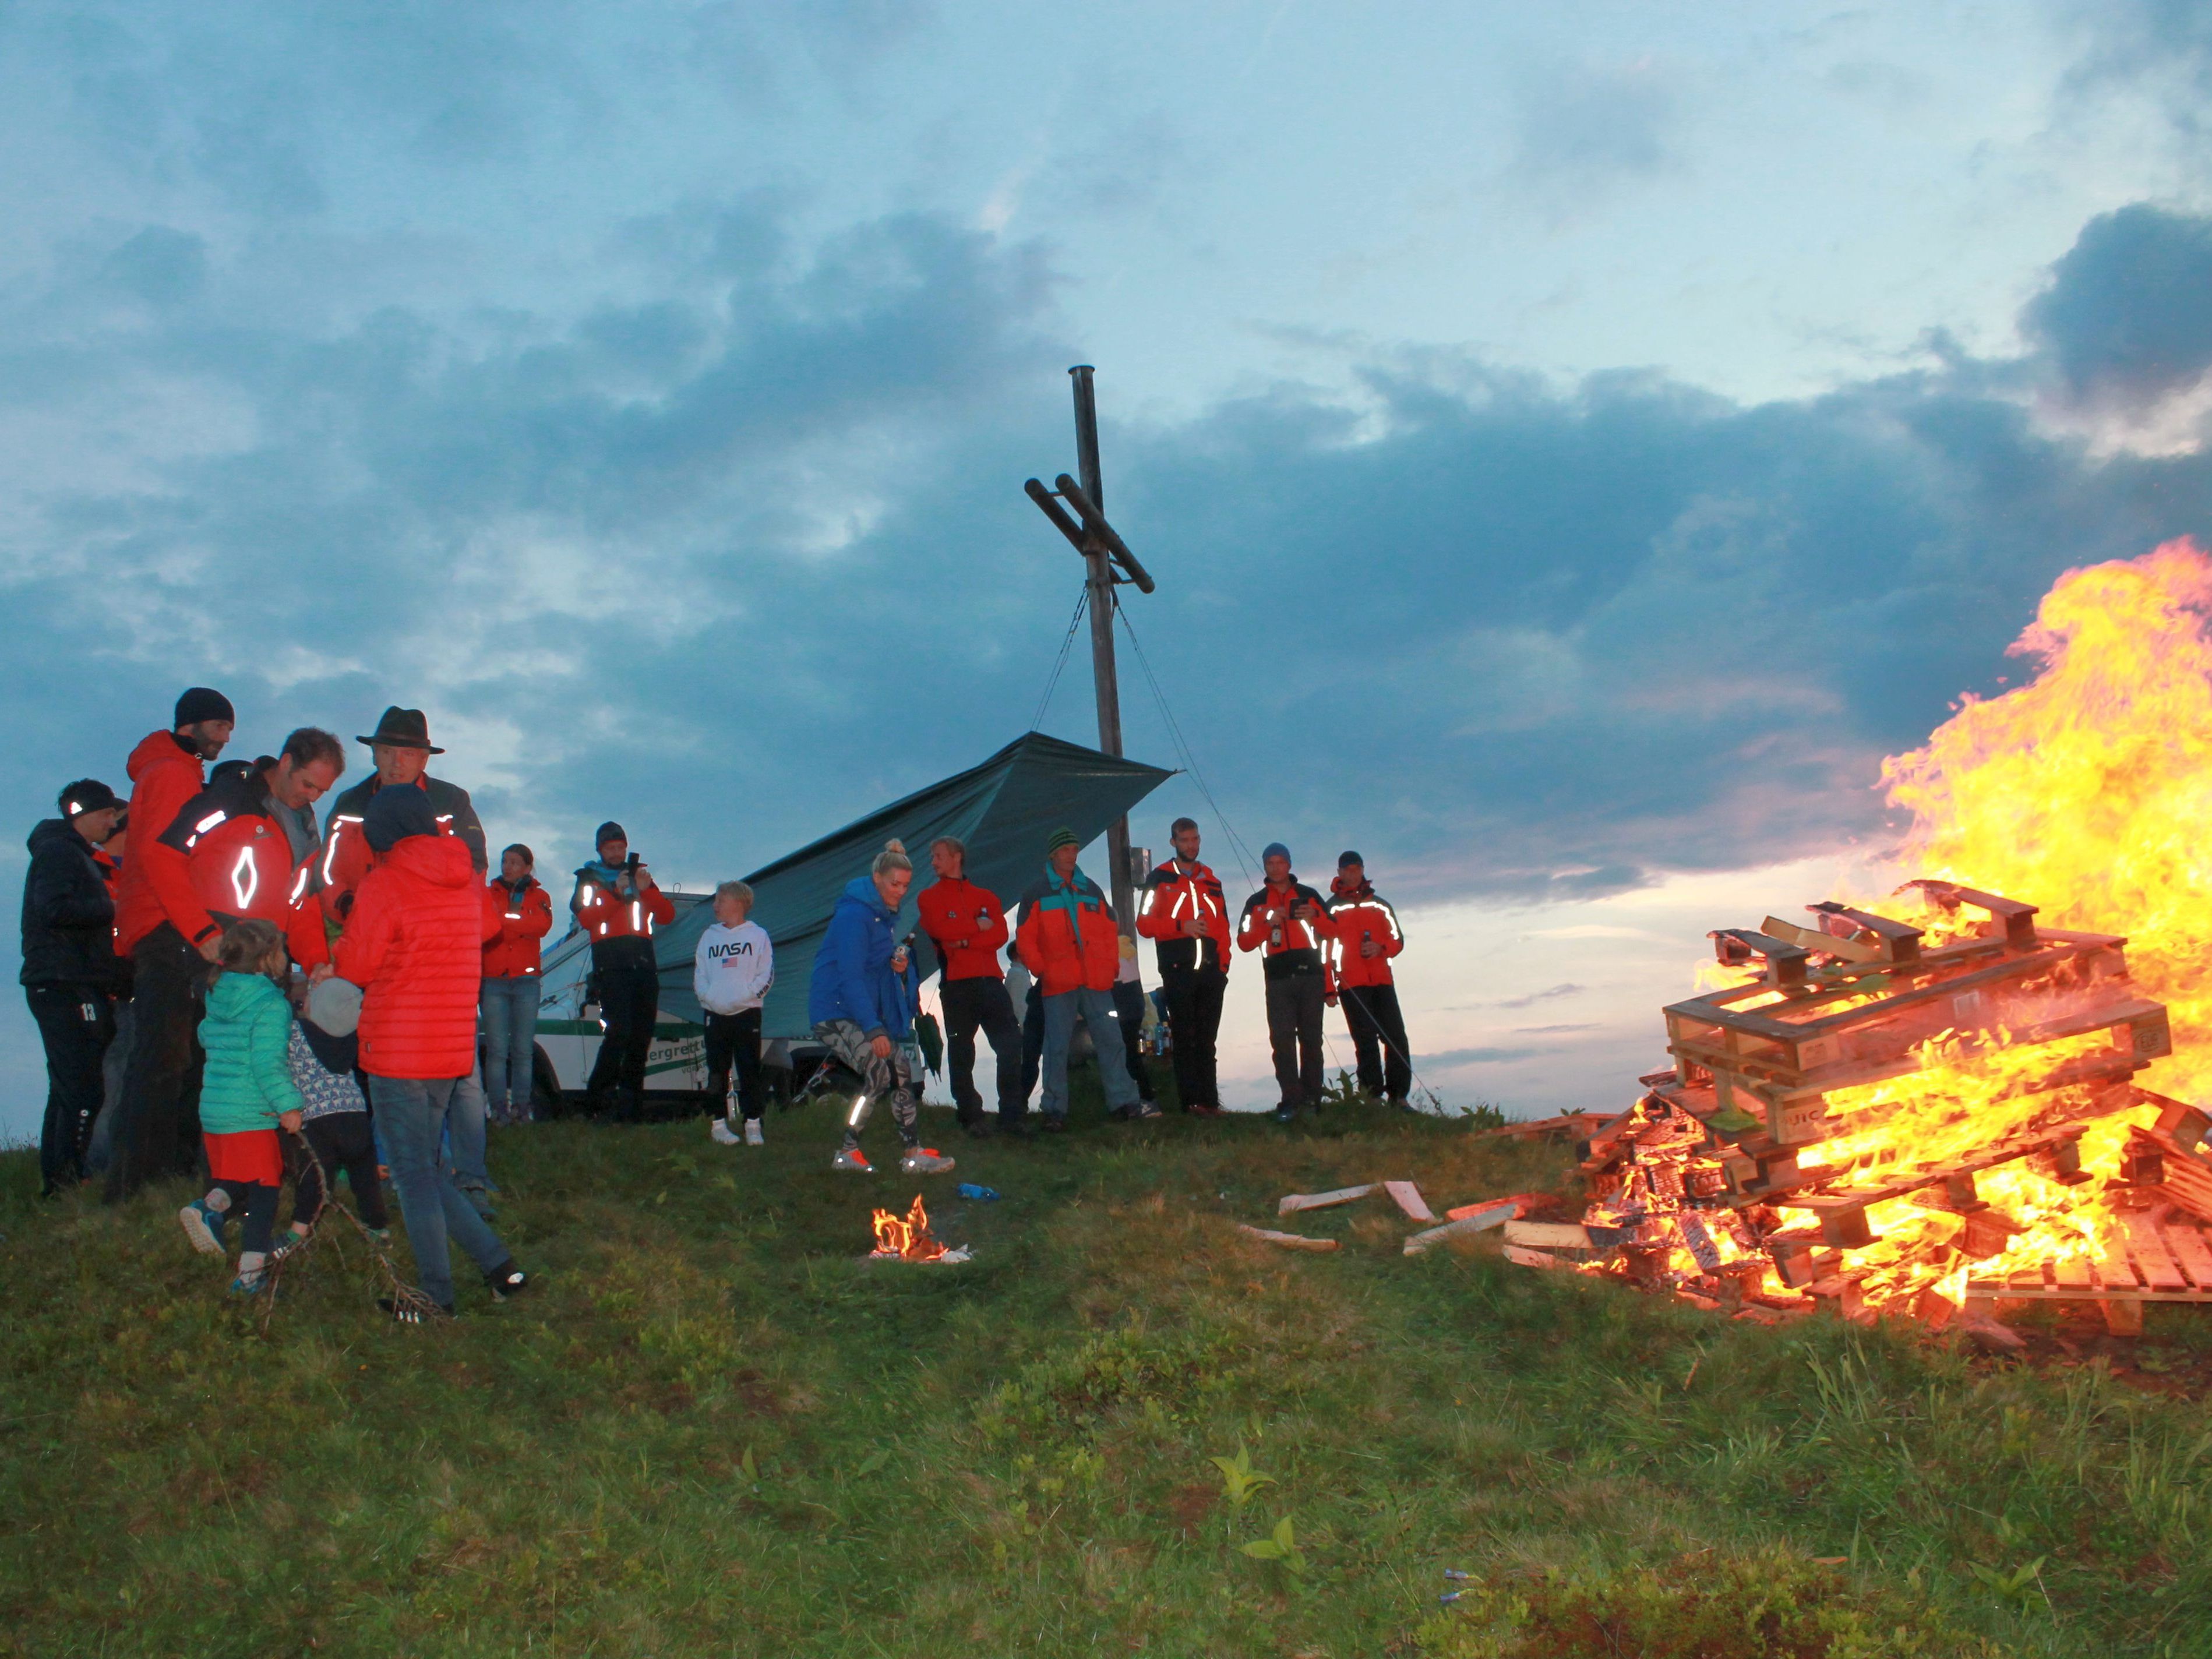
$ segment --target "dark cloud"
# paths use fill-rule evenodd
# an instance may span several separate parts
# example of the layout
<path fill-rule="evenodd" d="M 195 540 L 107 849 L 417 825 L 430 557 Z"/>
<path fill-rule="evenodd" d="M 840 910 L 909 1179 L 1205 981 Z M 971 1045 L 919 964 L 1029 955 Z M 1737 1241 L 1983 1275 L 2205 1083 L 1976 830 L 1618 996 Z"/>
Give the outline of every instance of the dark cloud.
<path fill-rule="evenodd" d="M 1566 981 L 1518 998 L 1500 1000 L 1494 1006 L 1507 1009 L 1520 1009 L 1532 1006 L 1538 1003 L 1580 994 L 1587 988 Z"/>
<path fill-rule="evenodd" d="M 2212 364 L 2212 220 L 2139 204 L 2097 217 L 2084 228 L 2073 247 L 2053 266 L 2051 284 L 2028 304 L 2022 316 L 2023 331 L 2050 359 L 2074 400 L 2140 410 L 2196 382 Z"/>

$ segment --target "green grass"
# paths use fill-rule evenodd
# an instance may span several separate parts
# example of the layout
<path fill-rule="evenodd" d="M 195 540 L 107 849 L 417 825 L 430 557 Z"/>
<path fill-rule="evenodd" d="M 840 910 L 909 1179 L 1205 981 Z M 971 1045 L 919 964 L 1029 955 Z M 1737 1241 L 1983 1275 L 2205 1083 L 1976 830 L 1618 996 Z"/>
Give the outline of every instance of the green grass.
<path fill-rule="evenodd" d="M 833 1107 L 772 1115 L 765 1151 L 714 1147 L 696 1121 L 635 1130 L 558 1123 L 495 1136 L 503 1236 L 543 1283 L 532 1297 L 495 1307 L 465 1273 L 459 1321 L 417 1333 L 379 1326 L 366 1273 L 321 1258 L 290 1290 L 265 1338 L 173 1224 L 181 1185 L 115 1212 L 74 1199 L 40 1206 L 27 1155 L 0 1158 L 7 1316 L 0 1322 L 0 1652 L 49 1655 L 1074 1655 L 1729 1656 L 2212 1653 L 2211 1439 L 2200 1404 L 2127 1387 L 2098 1362 L 2054 1373 L 1824 1320 L 1759 1329 L 1474 1251 L 1403 1258 L 1404 1224 L 1381 1197 L 1296 1223 L 1345 1241 L 1335 1255 L 1285 1255 L 1237 1237 L 1235 1220 L 1269 1224 L 1279 1194 L 1410 1175 L 1438 1206 L 1559 1179 L 1566 1155 L 1360 1108 L 1289 1133 L 1261 1121 L 1083 1126 L 1063 1140 L 954 1150 L 960 1175 L 925 1184 L 943 1234 L 977 1258 L 952 1269 L 863 1262 L 871 1201 L 906 1206 L 918 1182 L 832 1175 Z M 2212 1346 L 2186 1310 L 2152 1323 L 2170 1353 Z M 953 1200 L 953 1180 L 974 1177 L 1007 1194 L 998 1205 Z"/>

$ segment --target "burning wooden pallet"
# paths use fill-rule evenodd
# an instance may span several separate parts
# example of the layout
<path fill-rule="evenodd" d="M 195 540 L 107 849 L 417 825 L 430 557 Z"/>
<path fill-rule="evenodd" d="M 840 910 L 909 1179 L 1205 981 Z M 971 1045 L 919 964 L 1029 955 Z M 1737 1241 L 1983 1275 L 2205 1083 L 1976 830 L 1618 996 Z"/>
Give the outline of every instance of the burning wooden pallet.
<path fill-rule="evenodd" d="M 1584 1224 L 1601 1270 L 1719 1303 L 1788 1306 L 1829 1297 L 1847 1311 L 1893 1305 L 1941 1322 L 1967 1303 L 2008 1298 L 2098 1300 L 2118 1329 L 2139 1324 L 2142 1300 L 2212 1301 L 2212 1250 L 2196 1221 L 2212 1220 L 2212 1168 L 2199 1150 L 2212 1118 L 2136 1086 L 2134 1076 L 2172 1049 L 2166 1009 L 2132 988 L 2121 937 L 2037 927 L 2035 907 L 1942 881 L 1911 884 L 1936 914 L 1927 927 L 1832 902 L 1811 906 L 1812 927 L 1768 917 L 1759 928 L 1716 931 L 1716 955 L 1745 981 L 1665 1009 L 1673 1070 L 1647 1076 L 1638 1105 L 1586 1138 L 1581 1148 L 1593 1198 Z M 2124 1170 L 2094 1187 L 2082 1164 L 2082 1137 L 2129 1110 L 2132 1137 Z M 2005 1195 L 2034 1186 L 2036 1225 L 2022 1225 L 1981 1190 L 1985 1176 Z M 2072 1227 L 2048 1228 L 2054 1210 Z"/>

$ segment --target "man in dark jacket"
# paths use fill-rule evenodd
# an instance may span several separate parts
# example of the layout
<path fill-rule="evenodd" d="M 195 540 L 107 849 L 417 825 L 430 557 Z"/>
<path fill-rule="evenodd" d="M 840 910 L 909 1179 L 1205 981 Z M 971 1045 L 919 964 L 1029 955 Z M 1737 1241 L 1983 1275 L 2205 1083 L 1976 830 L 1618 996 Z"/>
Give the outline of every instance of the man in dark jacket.
<path fill-rule="evenodd" d="M 426 775 L 428 758 L 447 751 L 431 744 L 424 712 L 392 706 L 385 711 L 374 734 L 356 738 L 371 747 L 375 773 L 337 798 L 331 807 L 317 873 L 323 884 L 323 902 L 330 916 L 342 921 L 353 891 L 375 860 L 361 830 L 368 804 L 380 789 L 393 787 L 413 787 L 425 793 L 440 833 L 459 836 L 467 847 L 473 868 L 481 878 L 489 867 L 484 834 L 466 789 Z"/>
<path fill-rule="evenodd" d="M 114 902 L 92 850 L 109 839 L 125 805 L 103 781 L 85 780 L 70 785 L 59 797 L 60 817 L 43 821 L 32 831 L 21 914 L 21 982 L 45 1050 L 50 1086 L 40 1135 L 41 1195 L 51 1196 L 82 1177 L 85 1141 L 103 1097 L 103 1059 L 114 1035 L 114 1004 L 125 972 L 113 949 Z"/>

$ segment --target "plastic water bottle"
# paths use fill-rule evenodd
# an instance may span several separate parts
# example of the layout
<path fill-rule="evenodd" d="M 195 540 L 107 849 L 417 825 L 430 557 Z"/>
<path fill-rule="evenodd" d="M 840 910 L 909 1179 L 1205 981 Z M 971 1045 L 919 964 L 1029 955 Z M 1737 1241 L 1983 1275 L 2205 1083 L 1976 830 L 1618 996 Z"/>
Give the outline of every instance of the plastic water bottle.
<path fill-rule="evenodd" d="M 957 1196 L 965 1200 L 986 1201 L 996 1201 L 1002 1196 L 994 1189 L 987 1186 L 971 1182 L 962 1182 L 956 1188 Z"/>

